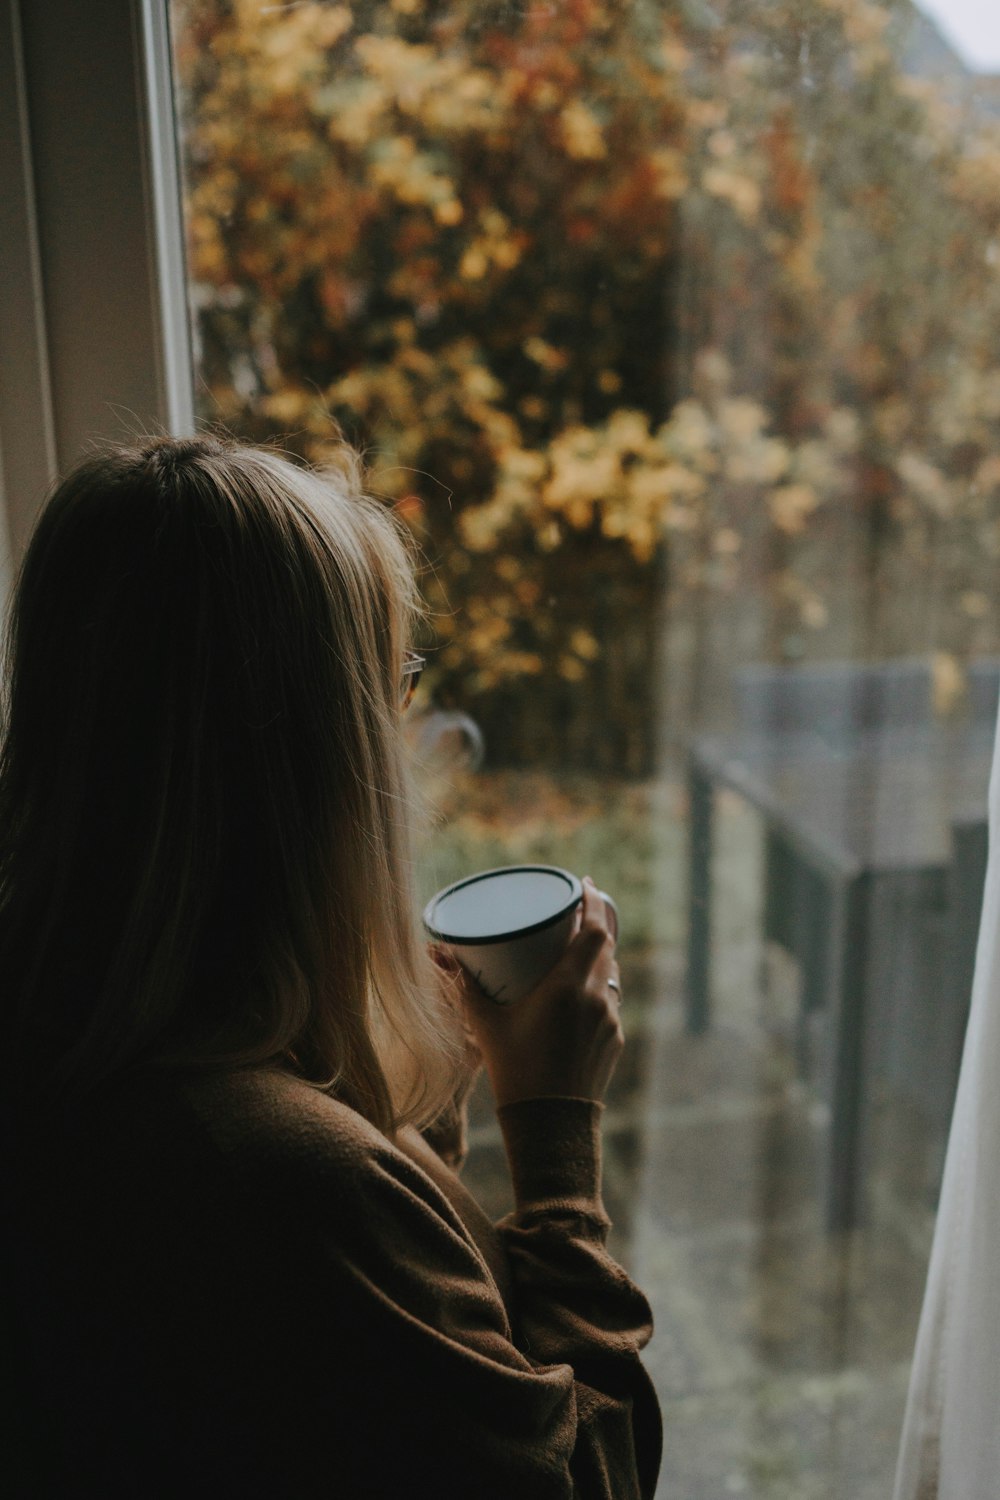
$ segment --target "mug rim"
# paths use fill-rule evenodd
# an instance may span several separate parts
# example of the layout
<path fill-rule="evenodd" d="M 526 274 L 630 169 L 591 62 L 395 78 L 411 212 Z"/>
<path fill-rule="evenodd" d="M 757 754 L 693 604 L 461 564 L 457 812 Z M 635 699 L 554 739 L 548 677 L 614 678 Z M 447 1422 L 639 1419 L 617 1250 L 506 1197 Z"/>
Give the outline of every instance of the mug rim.
<path fill-rule="evenodd" d="M 539 864 L 521 864 L 494 868 L 465 877 L 444 888 L 431 898 L 423 912 L 423 923 L 430 936 L 436 940 L 465 948 L 483 947 L 539 933 L 561 921 L 578 906 L 583 896 L 582 882 L 571 872 L 561 867 Z M 505 932 L 482 937 L 460 937 L 446 933 L 436 926 L 433 919 L 435 909 L 446 897 L 461 889 L 492 877 L 517 873 L 540 873 L 558 875 L 567 881 L 573 894 L 556 913 L 540 921 Z"/>

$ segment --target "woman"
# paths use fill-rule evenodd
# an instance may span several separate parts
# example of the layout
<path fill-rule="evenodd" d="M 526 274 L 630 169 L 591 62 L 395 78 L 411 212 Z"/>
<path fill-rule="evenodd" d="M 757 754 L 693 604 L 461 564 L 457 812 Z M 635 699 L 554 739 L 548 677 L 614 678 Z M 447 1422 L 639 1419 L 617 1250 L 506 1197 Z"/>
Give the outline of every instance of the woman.
<path fill-rule="evenodd" d="M 490 1500 L 652 1496 L 659 1459 L 659 1410 L 637 1354 L 651 1332 L 647 1302 L 606 1253 L 598 1151 L 600 1103 L 620 1048 L 613 947 L 597 892 L 588 884 L 580 929 L 562 961 L 528 1000 L 503 1012 L 430 963 L 412 919 L 401 728 L 416 600 L 408 553 L 388 513 L 360 495 L 350 472 L 326 479 L 276 454 L 203 439 L 155 442 L 88 460 L 60 486 L 41 517 L 21 571 L 12 617 L 0 797 L 0 962 L 5 1010 L 6 1279 L 25 1494 L 54 1496 L 408 1497 Z M 450 1169 L 460 1101 L 478 1049 L 493 1086 L 517 1198 L 515 1213 L 494 1229 Z"/>

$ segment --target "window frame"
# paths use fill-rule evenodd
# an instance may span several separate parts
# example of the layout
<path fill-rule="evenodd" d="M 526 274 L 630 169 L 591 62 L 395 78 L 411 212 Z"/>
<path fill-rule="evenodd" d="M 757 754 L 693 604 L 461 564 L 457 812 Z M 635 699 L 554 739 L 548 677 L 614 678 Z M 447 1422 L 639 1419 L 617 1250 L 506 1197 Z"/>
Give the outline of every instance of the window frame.
<path fill-rule="evenodd" d="M 180 182 L 173 114 L 168 0 L 18 0 L 2 0 L 4 36 L 0 45 L 0 240 L 5 244 L 5 268 L 0 283 L 0 585 L 5 595 L 39 508 L 53 480 L 98 440 L 127 438 L 148 430 L 183 435 L 194 431 L 193 364 L 187 305 Z"/>

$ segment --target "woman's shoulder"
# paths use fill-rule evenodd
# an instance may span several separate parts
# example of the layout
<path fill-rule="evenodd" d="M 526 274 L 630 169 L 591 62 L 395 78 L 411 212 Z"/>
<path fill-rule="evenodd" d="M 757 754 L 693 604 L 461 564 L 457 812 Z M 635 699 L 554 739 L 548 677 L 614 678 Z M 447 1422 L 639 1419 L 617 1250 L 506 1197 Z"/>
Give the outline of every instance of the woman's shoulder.
<path fill-rule="evenodd" d="M 279 1067 L 256 1067 L 212 1072 L 161 1071 L 134 1078 L 116 1102 L 117 1126 L 128 1129 L 137 1147 L 158 1170 L 169 1152 L 169 1174 L 211 1192 L 214 1183 L 227 1197 L 251 1204 L 261 1200 L 310 1216 L 345 1206 L 405 1200 L 453 1223 L 453 1208 L 420 1165 L 356 1110 Z"/>
<path fill-rule="evenodd" d="M 393 1160 L 398 1153 L 384 1134 L 351 1107 L 278 1067 L 265 1066 L 226 1070 L 151 1070 L 134 1076 L 108 1106 L 122 1121 L 131 1120 L 138 1135 L 152 1143 L 169 1137 L 175 1155 L 191 1151 L 224 1164 L 227 1174 L 253 1172 L 294 1178 L 297 1170 L 349 1174 L 372 1169 L 377 1163 Z"/>
<path fill-rule="evenodd" d="M 348 1162 L 390 1146 L 385 1136 L 357 1111 L 280 1067 L 263 1067 L 163 1076 L 155 1086 L 159 1094 L 173 1094 L 178 1109 L 200 1125 L 201 1129 L 229 1155 L 250 1151 L 258 1159 L 274 1156 L 287 1161 L 301 1157 L 319 1156 Z"/>
<path fill-rule="evenodd" d="M 56 1201 L 92 1230 L 96 1240 L 111 1236 L 152 1249 L 154 1254 L 187 1254 L 187 1242 L 255 1245 L 255 1254 L 284 1253 L 289 1246 L 338 1246 L 338 1252 L 368 1262 L 391 1246 L 418 1245 L 425 1252 L 463 1261 L 474 1243 L 464 1217 L 422 1167 L 355 1110 L 288 1073 L 272 1067 L 206 1072 L 148 1067 L 94 1095 L 87 1108 L 34 1127 L 30 1144 L 20 1137 L 17 1206 L 22 1219 L 44 1235 Z"/>
<path fill-rule="evenodd" d="M 19 1158 L 30 1164 L 24 1175 L 28 1189 L 32 1181 L 60 1179 L 87 1184 L 90 1192 L 111 1192 L 141 1198 L 144 1192 L 218 1194 L 232 1202 L 265 1193 L 272 1199 L 310 1188 L 318 1182 L 349 1184 L 415 1170 L 380 1130 L 350 1107 L 275 1066 L 210 1071 L 150 1066 L 136 1069 L 94 1090 L 82 1104 L 51 1103 L 44 1109 L 22 1110 L 4 1123 L 17 1138 Z"/>

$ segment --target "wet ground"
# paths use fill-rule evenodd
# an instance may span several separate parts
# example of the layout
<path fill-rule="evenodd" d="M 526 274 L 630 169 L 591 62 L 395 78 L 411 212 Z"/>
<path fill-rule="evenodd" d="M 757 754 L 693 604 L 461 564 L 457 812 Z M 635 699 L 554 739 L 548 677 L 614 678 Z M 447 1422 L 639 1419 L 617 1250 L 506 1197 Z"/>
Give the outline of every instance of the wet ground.
<path fill-rule="evenodd" d="M 825 1108 L 811 1082 L 798 1076 L 792 1048 L 798 976 L 780 953 L 762 954 L 755 932 L 752 829 L 734 812 L 730 827 L 733 899 L 720 903 L 713 1026 L 703 1037 L 685 1035 L 682 1011 L 683 955 L 678 945 L 621 954 L 629 1043 L 608 1098 L 605 1118 L 606 1202 L 614 1223 L 613 1248 L 651 1297 L 657 1331 L 646 1358 L 665 1411 L 665 1456 L 657 1500 L 885 1500 L 889 1497 L 933 1222 L 932 1211 L 941 1146 L 912 1108 L 872 1081 L 866 1113 L 868 1169 L 863 1227 L 832 1237 L 823 1227 L 821 1192 L 828 1128 Z M 502 1150 L 485 1089 L 473 1101 L 467 1180 L 493 1214 L 505 1213 L 510 1203 Z"/>

